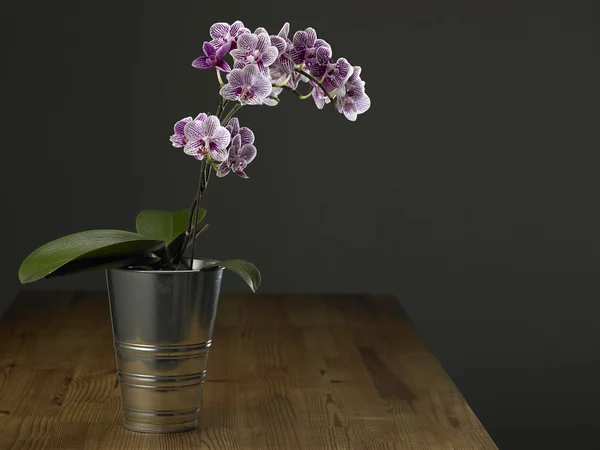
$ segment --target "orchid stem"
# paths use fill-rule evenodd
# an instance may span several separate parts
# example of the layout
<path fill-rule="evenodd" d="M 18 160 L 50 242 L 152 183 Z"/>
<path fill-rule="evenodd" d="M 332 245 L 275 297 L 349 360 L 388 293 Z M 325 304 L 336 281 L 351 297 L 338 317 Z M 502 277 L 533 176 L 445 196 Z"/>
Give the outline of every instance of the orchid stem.
<path fill-rule="evenodd" d="M 295 68 L 294 70 L 299 73 L 305 76 L 318 85 L 332 102 L 334 102 L 334 98 L 323 85 L 322 82 L 310 74 L 301 69 Z"/>
<path fill-rule="evenodd" d="M 307 94 L 304 95 L 299 92 L 295 89 L 289 86 L 281 86 L 285 89 L 289 90 L 295 94 L 300 100 L 303 100 L 308 98 L 313 94 L 314 90 L 314 88 Z"/>
<path fill-rule="evenodd" d="M 218 69 L 216 69 L 216 73 L 219 84 L 220 88 L 221 87 L 225 84 L 224 83 L 221 76 L 221 71 Z"/>
<path fill-rule="evenodd" d="M 202 193 L 205 188 L 206 178 L 206 168 L 207 166 L 206 159 L 203 159 L 201 165 L 195 205 L 193 213 L 193 230 L 192 236 L 191 265 L 193 268 L 193 263 L 195 256 L 196 232 L 196 228 L 198 219 L 200 199 L 201 199 Z"/>
<path fill-rule="evenodd" d="M 215 115 L 220 119 L 221 115 L 222 114 L 225 107 L 227 101 L 225 99 L 221 98 L 221 99 L 218 106 L 217 111 Z"/>
<path fill-rule="evenodd" d="M 285 86 L 288 82 L 291 77 L 291 74 L 285 78 L 283 82 L 276 84 L 275 84 L 272 86 L 279 87 L 285 87 Z"/>
<path fill-rule="evenodd" d="M 226 125 L 227 123 L 234 115 L 243 105 L 242 105 L 238 103 L 231 109 L 222 122 L 222 124 Z"/>

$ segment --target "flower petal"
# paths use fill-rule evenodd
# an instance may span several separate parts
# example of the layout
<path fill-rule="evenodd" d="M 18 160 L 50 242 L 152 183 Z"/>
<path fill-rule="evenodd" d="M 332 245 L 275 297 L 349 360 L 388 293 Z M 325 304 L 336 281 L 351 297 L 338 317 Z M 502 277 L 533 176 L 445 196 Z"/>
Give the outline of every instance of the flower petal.
<path fill-rule="evenodd" d="M 211 59 L 205 56 L 200 56 L 192 62 L 192 66 L 195 68 L 204 70 L 209 69 L 214 67 L 214 65 Z"/>
<path fill-rule="evenodd" d="M 254 143 L 255 139 L 254 133 L 248 128 L 247 127 L 243 127 L 239 129 L 239 134 L 241 137 L 241 145 L 252 144 Z"/>
<path fill-rule="evenodd" d="M 243 70 L 234 68 L 227 76 L 227 78 L 230 84 L 234 87 L 239 87 L 244 85 L 244 77 Z"/>
<path fill-rule="evenodd" d="M 354 69 L 353 68 L 348 61 L 344 58 L 339 58 L 337 61 L 337 67 L 339 71 L 339 75 L 342 79 L 343 77 L 344 82 L 348 80 L 353 73 Z"/>
<path fill-rule="evenodd" d="M 321 39 L 316 39 L 314 43 L 314 48 L 317 49 L 323 46 L 327 47 L 332 52 L 331 47 L 325 40 Z"/>
<path fill-rule="evenodd" d="M 317 34 L 315 30 L 311 27 L 310 27 L 305 30 L 305 31 L 307 38 L 307 47 L 313 47 L 315 44 L 316 39 L 317 41 Z"/>
<path fill-rule="evenodd" d="M 229 144 L 231 140 L 231 136 L 229 131 L 223 126 L 219 126 L 212 135 L 211 139 L 211 143 L 215 143 L 218 148 L 225 149 Z"/>
<path fill-rule="evenodd" d="M 262 53 L 262 62 L 265 67 L 267 67 L 273 64 L 277 58 L 279 53 L 276 47 L 272 46 L 269 46 L 266 50 L 266 51 Z"/>
<path fill-rule="evenodd" d="M 248 163 L 248 164 L 253 161 L 256 156 L 257 152 L 257 150 L 255 146 L 251 144 L 245 144 L 241 149 L 238 156 Z"/>
<path fill-rule="evenodd" d="M 278 36 L 286 40 L 289 34 L 290 25 L 287 21 L 283 26 L 278 34 Z"/>
<path fill-rule="evenodd" d="M 279 53 L 280 54 L 286 51 L 287 45 L 286 41 L 282 38 L 278 36 L 271 36 L 270 39 L 270 45 L 276 47 Z"/>
<path fill-rule="evenodd" d="M 267 50 L 271 45 L 271 41 L 269 35 L 267 34 L 259 34 L 257 39 L 257 43 L 256 44 L 255 49 L 262 53 L 263 52 Z"/>
<path fill-rule="evenodd" d="M 232 44 L 234 43 L 227 43 L 218 45 L 215 45 L 215 48 L 218 48 L 217 55 L 222 55 L 221 57 L 225 56 L 232 48 Z M 213 41 L 211 41 L 211 44 L 213 44 Z"/>
<path fill-rule="evenodd" d="M 314 90 L 312 96 L 318 109 L 323 109 L 325 105 L 329 100 L 325 95 L 323 91 L 318 87 L 314 87 Z"/>
<path fill-rule="evenodd" d="M 350 78 L 349 77 L 349 81 L 353 81 L 359 78 L 362 70 L 361 66 L 353 66 L 353 72 Z"/>
<path fill-rule="evenodd" d="M 217 49 L 215 53 L 213 54 L 215 55 L 217 59 L 221 59 L 225 57 L 230 50 L 231 46 L 230 44 L 226 44 Z"/>
<path fill-rule="evenodd" d="M 262 99 L 266 98 L 270 94 L 272 87 L 270 80 L 263 75 L 257 75 L 254 79 L 252 83 L 252 87 L 254 91 L 255 96 L 259 97 Z M 250 67 L 256 67 L 254 66 L 247 66 Z"/>
<path fill-rule="evenodd" d="M 353 107 L 349 107 L 349 108 L 344 107 L 343 109 L 343 113 L 348 120 L 352 121 L 356 121 L 357 117 L 357 112 Z"/>
<path fill-rule="evenodd" d="M 208 153 L 211 158 L 215 161 L 218 162 L 222 162 L 228 159 L 229 153 L 225 148 L 212 148 L 212 146 Z"/>
<path fill-rule="evenodd" d="M 367 94 L 363 94 L 363 95 L 356 99 L 354 104 L 356 110 L 358 114 L 361 114 L 365 112 L 369 109 L 371 105 L 371 101 L 369 96 Z"/>
<path fill-rule="evenodd" d="M 184 128 L 186 123 L 192 120 L 192 118 L 191 117 L 187 117 L 178 121 L 174 126 L 174 130 L 175 134 L 183 135 L 184 133 Z"/>
<path fill-rule="evenodd" d="M 268 34 L 267 30 L 263 27 L 258 27 L 254 32 L 255 35 L 265 34 L 269 35 Z"/>
<path fill-rule="evenodd" d="M 205 121 L 201 123 L 203 135 L 212 139 L 214 134 L 220 126 L 220 122 L 218 116 L 210 115 Z"/>
<path fill-rule="evenodd" d="M 270 87 L 270 81 L 260 74 L 258 66 L 253 64 L 245 66 L 241 71 L 242 82 L 239 86 L 254 85 L 254 80 L 259 78 L 259 77 L 266 80 Z"/>
<path fill-rule="evenodd" d="M 235 49 L 230 52 L 230 53 L 234 59 L 235 58 L 236 60 L 240 60 L 245 58 L 248 54 L 248 50 L 242 49 Z"/>
<path fill-rule="evenodd" d="M 255 95 L 251 98 L 247 99 L 244 99 L 240 98 L 239 102 L 243 105 L 261 105 L 265 97 L 260 97 Z"/>
<path fill-rule="evenodd" d="M 194 121 L 189 122 L 185 124 L 184 129 L 184 133 L 186 137 L 189 141 L 195 141 L 201 139 L 205 137 L 203 126 L 204 122 L 200 121 Z"/>
<path fill-rule="evenodd" d="M 234 69 L 238 69 L 240 70 L 247 66 L 248 65 L 245 61 L 244 59 L 239 59 L 234 62 Z"/>
<path fill-rule="evenodd" d="M 232 117 L 228 122 L 226 127 L 227 129 L 230 133 L 233 139 L 240 131 L 239 121 L 237 117 Z"/>
<path fill-rule="evenodd" d="M 299 49 L 295 47 L 291 49 L 290 54 L 292 61 L 296 64 L 300 64 L 304 62 L 305 54 L 305 48 Z"/>
<path fill-rule="evenodd" d="M 239 151 L 241 147 L 241 137 L 238 133 L 237 135 L 235 135 L 231 141 L 231 144 L 229 150 L 229 154 L 232 158 L 236 156 Z"/>
<path fill-rule="evenodd" d="M 311 65 L 310 70 L 309 69 L 310 74 L 319 79 L 324 75 L 327 69 L 328 68 L 324 65 L 315 64 Z"/>
<path fill-rule="evenodd" d="M 321 65 L 325 65 L 329 62 L 332 55 L 331 49 L 327 46 L 322 46 L 316 49 L 316 62 Z"/>
<path fill-rule="evenodd" d="M 304 50 L 308 45 L 308 36 L 306 32 L 304 31 L 298 31 L 294 34 L 293 39 L 293 45 L 295 49 L 300 50 Z"/>
<path fill-rule="evenodd" d="M 227 62 L 223 60 L 221 60 L 217 62 L 216 67 L 217 68 L 221 71 L 227 73 L 231 71 L 231 68 Z"/>
<path fill-rule="evenodd" d="M 259 37 L 257 35 L 246 33 L 240 36 L 237 41 L 237 45 L 238 49 L 252 50 L 256 49 Z"/>
<path fill-rule="evenodd" d="M 238 170 L 234 172 L 237 175 L 242 178 L 246 179 L 250 178 L 242 171 L 244 170 Z"/>
<path fill-rule="evenodd" d="M 187 139 L 181 134 L 174 134 L 169 138 L 172 143 L 173 147 L 180 148 L 184 147 L 187 143 Z"/>
<path fill-rule="evenodd" d="M 244 26 L 242 22 L 238 20 L 233 23 L 232 24 L 229 31 L 231 36 L 236 36 L 244 31 Z"/>
<path fill-rule="evenodd" d="M 279 102 L 274 96 L 270 96 L 264 99 L 262 104 L 268 106 L 276 106 L 280 103 Z"/>
<path fill-rule="evenodd" d="M 198 153 L 204 145 L 204 141 L 202 140 L 197 140 L 193 141 L 189 141 L 185 146 L 184 149 L 184 153 L 188 154 L 189 155 L 194 155 Z"/>
<path fill-rule="evenodd" d="M 229 165 L 228 161 L 224 161 L 219 167 L 217 170 L 216 175 L 221 178 L 224 177 L 230 173 L 231 169 L 230 165 Z"/>
<path fill-rule="evenodd" d="M 279 63 L 282 71 L 287 74 L 289 74 L 293 72 L 294 67 L 294 63 L 291 58 L 286 55 L 281 55 L 279 59 Z"/>
<path fill-rule="evenodd" d="M 221 22 L 213 24 L 210 28 L 210 36 L 214 39 L 225 37 L 226 34 L 230 31 L 230 27 L 229 24 L 222 22 Z"/>
<path fill-rule="evenodd" d="M 205 113 L 200 113 L 194 120 L 203 122 L 207 117 L 207 114 Z"/>
<path fill-rule="evenodd" d="M 216 51 L 214 46 L 209 42 L 206 42 L 206 40 L 203 44 L 203 50 L 204 54 L 208 57 L 215 55 Z"/>

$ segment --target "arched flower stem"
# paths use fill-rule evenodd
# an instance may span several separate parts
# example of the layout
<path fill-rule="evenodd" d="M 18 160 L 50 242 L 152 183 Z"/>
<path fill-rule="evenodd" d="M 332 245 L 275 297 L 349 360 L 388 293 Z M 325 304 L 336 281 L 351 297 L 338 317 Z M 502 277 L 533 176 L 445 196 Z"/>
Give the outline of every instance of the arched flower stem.
<path fill-rule="evenodd" d="M 297 68 L 293 69 L 299 73 L 305 76 L 319 86 L 331 101 L 334 102 L 334 98 L 330 92 L 323 86 L 322 81 L 319 80 L 310 74 L 301 69 Z"/>
<path fill-rule="evenodd" d="M 233 106 L 229 112 L 221 122 L 224 125 L 222 126 L 226 126 L 228 122 L 234 115 L 243 105 L 238 103 L 237 104 Z"/>
<path fill-rule="evenodd" d="M 303 100 L 311 97 L 314 91 L 314 88 L 308 93 L 304 95 L 295 89 L 289 86 L 280 86 L 292 92 L 301 100 Z"/>

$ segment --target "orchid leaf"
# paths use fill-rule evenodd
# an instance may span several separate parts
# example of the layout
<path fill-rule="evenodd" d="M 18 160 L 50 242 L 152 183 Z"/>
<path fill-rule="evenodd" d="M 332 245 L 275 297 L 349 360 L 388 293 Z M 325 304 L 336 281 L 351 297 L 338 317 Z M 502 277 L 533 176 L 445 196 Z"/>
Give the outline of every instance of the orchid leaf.
<path fill-rule="evenodd" d="M 150 239 L 161 240 L 165 242 L 167 246 L 179 237 L 184 235 L 188 225 L 189 215 L 189 209 L 177 210 L 179 211 L 149 210 L 140 211 L 136 219 L 136 228 L 138 233 Z M 200 208 L 198 214 L 197 223 L 201 222 L 204 218 L 207 210 Z"/>
<path fill-rule="evenodd" d="M 142 255 L 129 257 L 121 255 L 117 255 L 105 257 L 80 259 L 72 261 L 68 263 L 51 273 L 45 278 L 50 278 L 64 275 L 77 273 L 85 271 L 96 270 L 112 269 L 135 266 L 136 267 L 145 267 L 149 269 L 156 269 L 152 266 L 162 259 L 154 254 Z"/>
<path fill-rule="evenodd" d="M 261 283 L 261 275 L 259 269 L 253 264 L 247 261 L 239 259 L 222 261 L 208 265 L 205 267 L 223 267 L 233 272 L 241 278 L 250 288 L 254 293 L 258 289 Z"/>
<path fill-rule="evenodd" d="M 149 239 L 139 234 L 120 230 L 90 230 L 65 236 L 43 245 L 27 256 L 21 265 L 18 275 L 22 284 L 34 282 L 43 278 L 64 267 L 58 274 L 62 275 L 70 272 L 68 264 L 72 265 L 73 271 L 79 271 L 88 264 L 93 268 L 94 264 L 105 257 L 104 264 L 114 264 L 118 261 L 141 257 L 151 254 L 163 248 L 165 243 L 159 240 Z M 89 260 L 86 262 L 75 263 L 75 261 Z M 101 268 L 106 267 L 98 263 Z"/>

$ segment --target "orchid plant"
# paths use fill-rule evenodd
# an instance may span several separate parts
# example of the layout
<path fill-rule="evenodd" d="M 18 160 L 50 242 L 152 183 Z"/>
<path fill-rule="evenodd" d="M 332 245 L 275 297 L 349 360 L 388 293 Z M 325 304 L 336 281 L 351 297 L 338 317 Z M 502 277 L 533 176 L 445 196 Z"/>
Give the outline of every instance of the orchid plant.
<path fill-rule="evenodd" d="M 189 262 L 195 257 L 197 237 L 209 226 L 201 224 L 207 212 L 199 205 L 213 170 L 218 178 L 232 173 L 247 180 L 247 166 L 256 158 L 255 135 L 249 128 L 241 126 L 236 114 L 244 106 L 277 106 L 282 92 L 287 89 L 303 101 L 312 98 L 319 109 L 330 103 L 349 120 L 354 121 L 370 108 L 370 99 L 365 92 L 365 83 L 361 78 L 361 67 L 352 65 L 344 58 L 333 59 L 332 47 L 317 35 L 313 28 L 297 31 L 289 38 L 290 27 L 286 22 L 277 35 L 271 35 L 261 27 L 252 32 L 239 20 L 232 24 L 216 23 L 210 27 L 210 41 L 203 42 L 203 54 L 192 62 L 193 68 L 216 71 L 220 97 L 215 114 L 200 113 L 194 118 L 186 117 L 176 122 L 170 140 L 173 145 L 200 162 L 198 187 L 191 208 L 176 211 L 146 210 L 139 213 L 136 220 L 136 232 L 116 230 L 91 230 L 73 234 L 51 241 L 32 252 L 23 262 L 19 270 L 19 279 L 23 283 L 84 270 L 114 268 L 134 268 L 140 270 L 190 270 Z M 259 269 L 247 261 L 235 259 L 213 263 L 237 273 L 255 292 L 261 281 Z M 191 246 L 191 259 L 182 257 Z M 232 65 L 225 60 L 229 56 L 232 60 Z M 308 88 L 301 88 L 302 82 Z"/>

